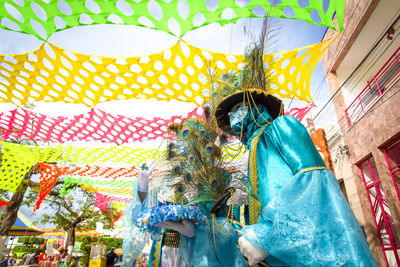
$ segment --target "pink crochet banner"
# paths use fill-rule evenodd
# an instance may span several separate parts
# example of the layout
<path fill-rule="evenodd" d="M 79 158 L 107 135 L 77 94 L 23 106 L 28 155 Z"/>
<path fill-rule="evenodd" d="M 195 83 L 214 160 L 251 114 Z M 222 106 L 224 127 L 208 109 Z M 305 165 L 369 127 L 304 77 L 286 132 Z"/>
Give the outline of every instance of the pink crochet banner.
<path fill-rule="evenodd" d="M 139 117 L 134 118 L 108 113 L 98 109 L 93 108 L 87 113 L 75 116 L 67 117 L 53 117 L 37 113 L 21 108 L 17 108 L 10 111 L 0 113 L 0 138 L 3 140 L 13 138 L 32 139 L 38 141 L 47 141 L 63 143 L 69 141 L 100 141 L 106 143 L 122 144 L 137 141 L 144 141 L 163 137 L 169 124 L 175 122 L 180 122 L 184 119 L 192 116 L 201 117 L 204 112 L 204 108 L 200 106 L 185 116 L 173 116 L 167 119 L 156 117 L 149 119 Z"/>
<path fill-rule="evenodd" d="M 95 206 L 99 208 L 99 209 L 103 211 L 107 209 L 108 204 L 112 201 L 128 204 L 131 202 L 132 198 L 126 198 L 118 197 L 111 195 L 106 195 L 98 193 L 96 193 L 96 195 Z"/>
<path fill-rule="evenodd" d="M 315 104 L 311 104 L 303 108 L 293 108 L 286 112 L 285 111 L 285 115 L 292 116 L 296 118 L 299 122 L 301 122 L 307 113 L 314 107 L 316 107 Z"/>

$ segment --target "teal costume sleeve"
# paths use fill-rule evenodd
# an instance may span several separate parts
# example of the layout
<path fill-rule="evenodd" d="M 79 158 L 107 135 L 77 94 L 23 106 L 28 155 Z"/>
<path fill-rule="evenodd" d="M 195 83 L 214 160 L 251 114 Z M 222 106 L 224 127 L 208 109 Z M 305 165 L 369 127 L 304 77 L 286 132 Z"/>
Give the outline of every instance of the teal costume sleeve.
<path fill-rule="evenodd" d="M 271 124 L 260 129 L 251 125 L 246 129 L 256 129 L 252 132 L 247 132 L 248 140 L 245 139 L 250 150 L 255 149 L 251 144 L 252 139 L 264 129 L 260 137 L 256 148 L 258 185 L 259 194 L 262 204 L 262 210 L 257 224 L 247 226 L 243 229 L 244 237 L 249 241 L 269 254 L 265 261 L 271 266 L 377 266 L 376 262 L 355 217 L 341 192 L 336 179 L 332 172 L 324 168 L 324 163 L 304 126 L 294 118 L 282 116 L 274 120 Z"/>
<path fill-rule="evenodd" d="M 179 248 L 181 256 L 184 260 L 187 267 L 206 267 L 210 266 L 235 267 L 247 266 L 244 258 L 237 247 L 238 233 L 234 230 L 233 225 L 231 229 L 228 221 L 224 226 L 223 224 L 227 217 L 217 217 L 216 220 L 218 224 L 223 226 L 219 227 L 221 232 L 219 232 L 213 220 L 210 217 L 207 225 L 196 225 L 195 231 L 195 235 L 192 239 L 181 235 L 181 240 Z M 216 249 L 214 251 L 214 243 Z"/>
<path fill-rule="evenodd" d="M 131 203 L 127 206 L 124 216 L 124 227 L 123 250 L 123 260 L 122 267 L 129 267 L 133 266 L 136 259 L 147 243 L 148 237 L 146 233 L 140 231 L 136 225 L 137 217 L 141 210 L 147 209 L 147 196 L 143 203 L 140 200 L 138 194 L 138 185 L 136 180 L 133 186 L 133 199 Z"/>

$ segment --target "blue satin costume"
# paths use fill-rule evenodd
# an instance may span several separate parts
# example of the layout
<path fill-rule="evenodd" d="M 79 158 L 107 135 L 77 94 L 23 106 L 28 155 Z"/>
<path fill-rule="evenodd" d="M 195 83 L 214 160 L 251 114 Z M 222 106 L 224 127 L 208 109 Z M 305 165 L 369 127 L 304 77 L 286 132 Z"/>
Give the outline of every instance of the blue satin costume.
<path fill-rule="evenodd" d="M 242 141 L 251 152 L 256 148 L 255 163 L 249 162 L 250 177 L 254 163 L 257 171 L 256 176 L 258 194 L 262 205 L 258 219 L 258 223 L 246 226 L 242 229 L 243 236 L 252 243 L 269 254 L 265 261 L 271 266 L 378 266 L 371 252 L 355 217 L 341 192 L 335 176 L 327 169 L 304 126 L 293 117 L 281 116 L 273 121 L 264 106 L 257 105 L 262 117 L 256 112 L 252 112 L 259 125 L 265 124 L 264 118 L 273 123 L 263 127 L 257 126 L 249 112 L 242 121 L 245 131 Z M 219 266 L 214 253 L 211 236 L 210 222 L 208 226 L 196 226 L 195 238 L 187 238 L 181 235 L 180 253 L 187 266 Z M 136 193 L 126 212 L 124 239 L 124 266 L 130 267 L 144 246 L 147 239 L 140 233 L 132 222 L 141 208 L 145 208 L 146 204 L 141 204 Z M 223 266 L 247 266 L 236 246 L 238 237 L 233 228 L 227 236 L 221 234 L 214 228 L 217 251 Z M 153 260 L 160 254 L 155 241 L 151 253 L 150 266 L 157 266 L 159 262 Z M 230 224 L 226 224 L 221 230 L 226 232 Z M 219 217 L 217 222 L 221 224 L 225 218 Z M 256 212 L 250 208 L 250 213 Z"/>
<path fill-rule="evenodd" d="M 195 225 L 195 237 L 189 238 L 181 235 L 179 247 L 179 251 L 187 267 L 198 267 L 221 266 L 216 258 L 212 238 L 214 232 L 215 243 L 218 257 L 223 267 L 235 267 L 246 266 L 245 260 L 237 247 L 238 234 L 232 227 L 227 235 L 222 235 L 217 229 L 209 213 L 206 213 L 208 220 L 208 225 Z M 137 218 L 140 211 L 147 208 L 147 196 L 143 203 L 141 203 L 137 193 L 137 182 L 135 182 L 133 189 L 133 199 L 125 213 L 123 247 L 124 259 L 122 267 L 131 267 L 139 254 L 143 249 L 148 239 L 148 235 L 140 231 L 136 225 Z M 153 242 L 150 253 L 149 266 L 154 267 L 160 266 L 162 237 L 152 236 Z M 224 233 L 228 233 L 230 222 L 219 228 Z M 204 212 L 210 211 L 212 203 L 205 203 L 206 206 L 201 207 Z M 217 217 L 216 219 L 219 226 L 225 222 L 226 217 Z"/>
<path fill-rule="evenodd" d="M 304 126 L 293 117 L 281 116 L 273 120 L 264 106 L 257 105 L 259 112 L 255 110 L 253 105 L 253 117 L 249 111 L 243 119 L 243 128 L 245 132 L 242 141 L 250 151 L 249 167 L 250 175 L 256 176 L 258 195 L 262 202 L 262 206 L 258 218 L 258 223 L 244 227 L 243 234 L 246 239 L 269 254 L 265 261 L 271 266 L 377 266 L 376 262 L 354 215 L 340 189 L 337 181 L 332 172 L 326 169 L 323 161 Z M 257 210 L 250 207 L 250 213 L 257 214 Z M 251 156 L 254 149 L 253 154 L 257 159 L 251 162 Z M 265 126 L 265 119 L 273 123 Z M 259 126 L 255 123 L 254 119 L 258 122 Z"/>

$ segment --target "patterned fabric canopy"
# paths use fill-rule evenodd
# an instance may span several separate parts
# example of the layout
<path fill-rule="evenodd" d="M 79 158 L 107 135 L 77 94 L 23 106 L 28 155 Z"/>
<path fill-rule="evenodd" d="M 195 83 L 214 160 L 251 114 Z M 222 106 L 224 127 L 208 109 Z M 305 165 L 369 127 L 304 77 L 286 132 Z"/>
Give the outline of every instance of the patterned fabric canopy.
<path fill-rule="evenodd" d="M 35 206 L 35 210 L 52 189 L 60 176 L 64 176 L 63 194 L 68 193 L 68 185 L 77 185 L 86 190 L 96 193 L 96 205 L 103 211 L 111 202 L 121 216 L 123 208 L 132 198 L 132 182 L 138 171 L 135 167 L 106 167 L 101 164 L 123 164 L 130 166 L 160 157 L 162 150 L 134 148 L 127 143 L 150 140 L 165 136 L 168 124 L 181 121 L 190 116 L 200 117 L 204 115 L 203 105 L 211 98 L 214 81 L 227 72 L 241 70 L 245 56 L 213 52 L 193 46 L 180 39 L 176 44 L 166 50 L 145 56 L 112 58 L 80 54 L 45 42 L 36 50 L 25 54 L 0 54 L 0 102 L 20 105 L 37 101 L 77 103 L 92 107 L 89 112 L 79 115 L 66 117 L 45 116 L 20 107 L 13 110 L 0 113 L 0 140 L 17 139 L 31 139 L 40 142 L 40 146 L 22 145 L 1 141 L 0 189 L 14 192 L 27 172 L 37 163 L 39 168 L 40 191 Z M 5 0 L 0 3 L 0 28 L 30 34 L 45 41 L 55 32 L 76 26 L 108 23 L 140 26 L 160 30 L 180 37 L 192 30 L 215 22 L 221 25 L 237 22 L 240 18 L 253 17 L 273 17 L 297 19 L 343 31 L 344 0 L 291 0 L 275 1 L 253 0 L 240 1 L 234 0 L 215 1 L 163 0 L 138 1 L 64 0 Z M 317 63 L 334 38 L 322 42 L 290 51 L 264 55 L 266 74 L 269 80 L 267 89 L 276 96 L 304 101 L 312 104 L 302 109 L 293 109 L 287 112 L 301 120 L 313 105 L 310 90 L 310 77 Z M 99 103 L 127 99 L 151 99 L 195 103 L 198 107 L 188 114 L 166 118 L 156 117 L 152 118 L 128 117 L 109 113 L 94 107 Z M 101 147 L 84 147 L 59 144 L 71 141 L 97 141 L 111 144 Z M 72 163 L 85 165 L 77 167 L 60 167 L 59 163 Z M 231 159 L 237 148 L 230 148 L 225 159 Z M 44 147 L 43 142 L 55 142 Z"/>
<path fill-rule="evenodd" d="M 56 237 L 59 236 L 67 236 L 67 233 L 68 232 L 57 229 L 47 228 L 42 230 L 45 232 L 39 236 L 45 237 L 52 236 Z M 75 230 L 75 236 L 97 236 L 104 235 L 104 233 L 97 232 L 96 230 L 92 230 L 88 229 L 86 230 Z M 49 242 L 53 242 L 50 240 L 46 241 Z M 57 241 L 52 241 L 55 242 Z"/>
<path fill-rule="evenodd" d="M 101 194 L 96 192 L 96 200 L 95 205 L 101 210 L 105 210 L 109 204 L 110 203 L 112 203 L 115 209 L 116 207 L 117 211 L 121 211 L 122 208 L 126 207 L 126 204 L 128 204 L 131 202 L 132 198 L 130 197 L 119 197 L 111 195 L 107 195 Z"/>
<path fill-rule="evenodd" d="M 162 137 L 166 134 L 167 127 L 170 123 L 179 122 L 188 117 L 201 117 L 203 114 L 203 107 L 199 106 L 186 116 L 173 116 L 169 118 L 165 118 L 155 117 L 150 119 L 138 117 L 134 118 L 113 114 L 94 108 L 92 108 L 89 112 L 75 116 L 67 117 L 57 116 L 59 117 L 48 116 L 30 111 L 20 107 L 10 111 L 0 113 L 0 128 L 1 132 L 0 139 L 5 140 L 10 138 L 31 139 L 38 141 L 49 141 L 58 143 L 62 143 L 70 141 L 100 141 L 106 143 L 122 144 L 137 141 L 141 141 L 150 140 Z"/>
<path fill-rule="evenodd" d="M 300 19 L 312 24 L 324 25 L 335 28 L 332 18 L 335 13 L 338 19 L 339 30 L 343 29 L 342 23 L 344 7 L 344 0 L 332 0 L 328 2 L 320 0 L 296 1 L 282 1 L 278 3 L 270 4 L 270 1 L 261 0 L 241 1 L 230 0 L 218 1 L 196 0 L 197 1 L 181 0 L 164 1 L 160 0 L 142 1 L 127 1 L 76 0 L 72 1 L 58 0 L 41 1 L 37 0 L 14 1 L 10 0 L 3 0 L 0 5 L 0 28 L 31 34 L 42 40 L 47 40 L 54 32 L 80 25 L 105 24 L 114 24 L 135 25 L 164 31 L 179 36 L 196 28 L 216 22 L 222 25 L 235 22 L 239 19 L 247 17 L 263 17 L 268 16 L 282 18 Z"/>
<path fill-rule="evenodd" d="M 137 176 L 137 169 L 135 165 L 130 168 L 117 168 L 88 165 L 81 167 L 64 167 L 40 162 L 38 163 L 39 177 L 40 191 L 38 195 L 37 200 L 34 206 L 34 211 L 40 208 L 40 204 L 47 195 L 53 188 L 55 184 L 61 176 L 64 176 L 64 189 L 70 185 L 77 186 L 84 184 L 101 186 L 106 185 L 114 187 L 132 187 L 133 178 Z M 166 172 L 155 169 L 153 174 L 160 174 Z M 60 193 L 65 194 L 69 192 L 64 190 Z M 116 179 L 121 177 L 125 179 Z"/>
<path fill-rule="evenodd" d="M 0 169 L 1 174 L 0 179 L 0 189 L 7 190 L 14 192 L 22 180 L 24 176 L 32 166 L 39 162 L 67 162 L 83 164 L 98 163 L 123 163 L 131 165 L 145 162 L 155 156 L 156 160 L 158 156 L 156 149 L 136 149 L 126 146 L 96 147 L 82 147 L 67 145 L 62 145 L 43 147 L 27 145 L 22 145 L 5 142 L 0 142 L 3 153 L 3 163 Z"/>
<path fill-rule="evenodd" d="M 37 226 L 27 217 L 22 213 L 18 210 L 17 218 L 15 222 L 11 227 L 8 233 L 8 235 L 13 236 L 28 236 L 39 235 L 43 233 L 43 230 L 41 229 Z"/>
<path fill-rule="evenodd" d="M 175 100 L 186 102 L 191 102 L 201 105 L 210 98 L 210 81 L 231 70 L 238 71 L 243 63 L 243 56 L 218 53 L 212 52 L 192 46 L 183 41 L 179 42 L 165 51 L 147 56 L 126 58 L 108 58 L 83 55 L 59 48 L 48 43 L 44 44 L 37 50 L 30 53 L 19 55 L 0 55 L 0 101 L 21 105 L 30 101 L 47 101 L 51 102 L 62 101 L 69 103 L 81 103 L 91 106 L 105 101 L 138 98 L 142 99 Z M 310 80 L 311 74 L 321 56 L 335 38 L 313 45 L 290 51 L 264 55 L 267 75 L 271 81 L 269 90 L 274 94 L 283 98 L 292 98 L 312 102 L 310 91 Z"/>

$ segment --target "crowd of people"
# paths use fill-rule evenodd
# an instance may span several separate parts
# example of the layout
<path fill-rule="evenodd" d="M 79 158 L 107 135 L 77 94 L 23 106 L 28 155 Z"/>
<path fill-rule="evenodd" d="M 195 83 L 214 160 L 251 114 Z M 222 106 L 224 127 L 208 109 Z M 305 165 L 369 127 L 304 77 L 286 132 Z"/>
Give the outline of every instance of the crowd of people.
<path fill-rule="evenodd" d="M 50 256 L 46 254 L 46 251 L 41 253 L 37 252 L 33 253 L 27 253 L 16 259 L 13 254 L 5 255 L 0 262 L 0 267 L 12 266 L 29 265 L 39 265 L 46 261 L 58 262 L 60 266 L 77 267 L 77 262 L 76 258 L 72 255 L 67 253 L 69 252 L 61 246 L 57 251 L 59 253 L 54 256 Z"/>

